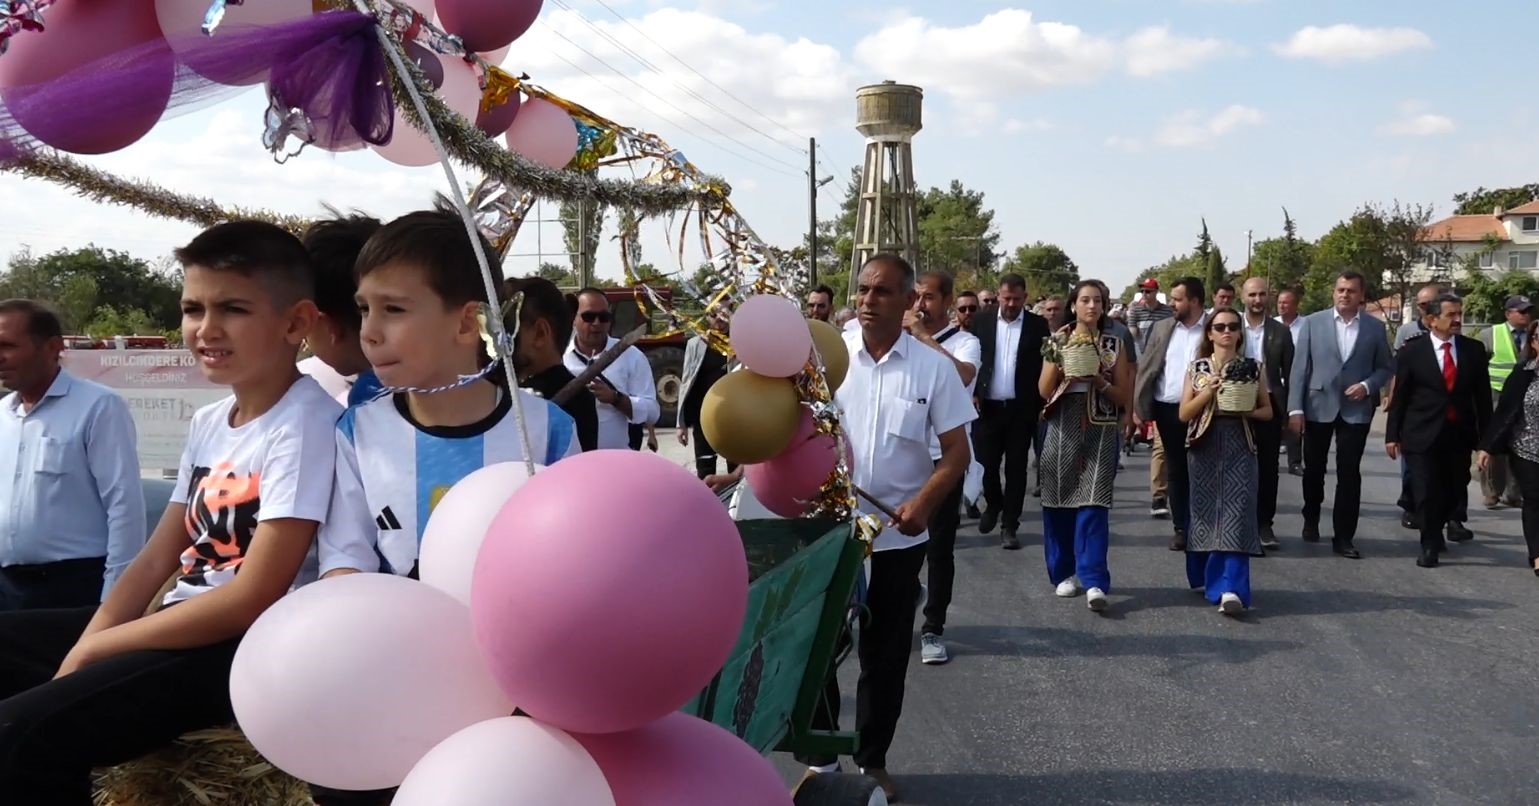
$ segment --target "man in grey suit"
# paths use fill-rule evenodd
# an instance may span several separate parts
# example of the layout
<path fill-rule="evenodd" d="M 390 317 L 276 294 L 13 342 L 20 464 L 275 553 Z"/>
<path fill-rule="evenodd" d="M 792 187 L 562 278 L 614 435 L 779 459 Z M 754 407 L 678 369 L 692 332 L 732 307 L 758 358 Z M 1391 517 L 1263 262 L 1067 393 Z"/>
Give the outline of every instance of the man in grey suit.
<path fill-rule="evenodd" d="M 1294 360 L 1294 343 L 1289 327 L 1268 316 L 1270 296 L 1267 280 L 1253 276 L 1243 284 L 1245 344 L 1249 357 L 1261 363 L 1267 375 L 1273 412 L 1286 411 L 1287 385 Z M 1281 448 L 1282 418 L 1275 416 L 1269 420 L 1252 422 L 1258 460 L 1259 486 L 1257 497 L 1257 513 L 1261 544 L 1264 549 L 1277 549 L 1281 547 L 1273 529 L 1279 479 L 1278 456 Z"/>
<path fill-rule="evenodd" d="M 1350 559 L 1362 558 L 1353 544 L 1359 517 L 1361 485 L 1360 462 L 1380 395 L 1392 377 L 1387 331 L 1382 322 L 1361 312 L 1365 289 L 1364 276 L 1354 271 L 1344 271 L 1337 277 L 1333 292 L 1334 308 L 1309 315 L 1299 334 L 1288 392 L 1289 428 L 1296 433 L 1302 432 L 1305 469 L 1303 488 L 1304 541 L 1319 542 L 1319 515 L 1324 496 L 1325 467 L 1334 436 L 1337 452 L 1332 544 L 1334 552 Z"/>
<path fill-rule="evenodd" d="M 1139 361 L 1135 381 L 1134 413 L 1136 422 L 1154 421 L 1164 447 L 1168 499 L 1175 533 L 1169 547 L 1173 551 L 1185 551 L 1189 518 L 1189 495 L 1186 448 L 1186 424 L 1180 420 L 1179 411 L 1185 376 L 1205 331 L 1204 288 L 1201 279 L 1188 277 L 1175 282 L 1169 296 L 1176 316 L 1155 323 L 1151 328 L 1146 346 Z"/>

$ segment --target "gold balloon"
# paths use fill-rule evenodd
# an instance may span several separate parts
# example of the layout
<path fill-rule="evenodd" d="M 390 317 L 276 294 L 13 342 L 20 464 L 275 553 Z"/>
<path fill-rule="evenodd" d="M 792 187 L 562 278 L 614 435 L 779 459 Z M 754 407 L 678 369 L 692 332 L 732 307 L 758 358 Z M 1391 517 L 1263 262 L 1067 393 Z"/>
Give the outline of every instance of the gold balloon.
<path fill-rule="evenodd" d="M 824 363 L 827 383 L 831 394 L 842 384 L 847 373 L 849 364 L 849 354 L 841 331 L 831 324 L 820 320 L 807 319 L 816 348 Z"/>
<path fill-rule="evenodd" d="M 795 386 L 790 379 L 764 377 L 746 369 L 726 374 L 713 384 L 702 401 L 700 424 L 705 437 L 720 456 L 735 464 L 750 464 L 768 461 L 786 449 L 800 425 L 801 413 Z"/>

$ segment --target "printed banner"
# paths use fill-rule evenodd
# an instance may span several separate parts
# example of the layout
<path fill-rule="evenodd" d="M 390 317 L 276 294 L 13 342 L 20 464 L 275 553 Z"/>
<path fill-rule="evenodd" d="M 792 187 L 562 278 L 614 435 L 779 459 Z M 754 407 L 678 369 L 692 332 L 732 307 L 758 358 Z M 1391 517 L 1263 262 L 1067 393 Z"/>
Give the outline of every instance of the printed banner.
<path fill-rule="evenodd" d="M 192 417 L 199 408 L 230 395 L 230 388 L 210 383 L 197 366 L 196 358 L 189 350 L 64 350 L 61 365 L 73 375 L 105 385 L 117 391 L 126 401 L 136 426 L 140 464 L 142 470 L 175 470 L 178 466 Z"/>

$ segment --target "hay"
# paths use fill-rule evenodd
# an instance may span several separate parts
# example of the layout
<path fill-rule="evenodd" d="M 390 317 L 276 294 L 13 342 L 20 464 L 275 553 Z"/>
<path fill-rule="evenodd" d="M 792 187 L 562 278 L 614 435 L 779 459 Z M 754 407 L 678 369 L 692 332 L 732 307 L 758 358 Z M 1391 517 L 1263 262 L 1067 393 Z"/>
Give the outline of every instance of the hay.
<path fill-rule="evenodd" d="M 233 728 L 219 728 L 186 733 L 168 748 L 122 765 L 98 771 L 96 778 L 95 806 L 313 806 L 307 786 L 273 767 L 254 750 L 240 731 Z"/>

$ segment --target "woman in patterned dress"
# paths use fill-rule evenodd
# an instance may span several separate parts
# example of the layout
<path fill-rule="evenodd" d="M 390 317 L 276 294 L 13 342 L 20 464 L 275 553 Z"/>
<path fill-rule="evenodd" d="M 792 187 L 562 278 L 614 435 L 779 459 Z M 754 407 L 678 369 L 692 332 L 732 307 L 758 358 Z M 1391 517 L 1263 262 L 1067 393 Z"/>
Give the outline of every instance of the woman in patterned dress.
<path fill-rule="evenodd" d="M 1042 413 L 1047 432 L 1039 463 L 1044 531 L 1044 549 L 1049 578 L 1059 597 L 1073 598 L 1084 588 L 1088 607 L 1097 613 L 1106 609 L 1110 580 L 1107 559 L 1109 544 L 1109 512 L 1118 458 L 1119 410 L 1129 406 L 1133 388 L 1133 363 L 1122 342 L 1107 326 L 1105 293 L 1098 281 L 1086 280 L 1076 284 L 1070 302 L 1074 320 L 1059 330 L 1057 338 L 1063 340 L 1077 333 L 1091 337 L 1101 360 L 1098 374 L 1086 377 L 1067 378 L 1060 364 L 1044 360 L 1038 388 L 1046 402 Z"/>
<path fill-rule="evenodd" d="M 1204 588 L 1206 596 L 1224 615 L 1235 615 L 1251 605 L 1249 557 L 1262 556 L 1257 517 L 1258 463 L 1249 420 L 1267 420 L 1273 417 L 1265 371 L 1259 373 L 1256 409 L 1243 415 L 1219 412 L 1217 400 L 1224 368 L 1231 360 L 1244 360 L 1244 324 L 1239 312 L 1224 306 L 1210 314 L 1197 354 L 1187 373 L 1179 416 L 1189 426 L 1187 435 L 1190 494 L 1190 517 L 1186 553 L 1187 579 L 1192 588 Z"/>

